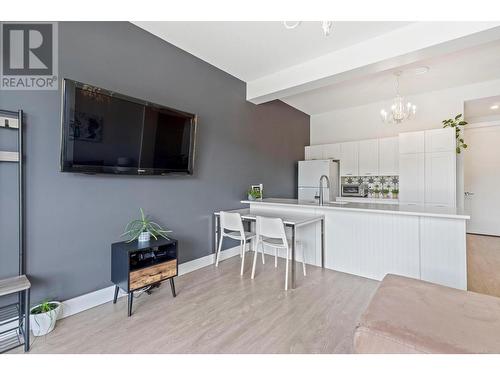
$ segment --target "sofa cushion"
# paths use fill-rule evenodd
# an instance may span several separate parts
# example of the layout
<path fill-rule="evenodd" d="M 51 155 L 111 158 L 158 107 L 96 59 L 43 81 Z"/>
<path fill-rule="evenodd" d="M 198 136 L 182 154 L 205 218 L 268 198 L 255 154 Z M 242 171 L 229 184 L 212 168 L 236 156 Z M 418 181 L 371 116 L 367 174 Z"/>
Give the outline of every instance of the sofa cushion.
<path fill-rule="evenodd" d="M 500 298 L 464 291 L 396 275 L 387 275 L 382 281 L 356 328 L 354 339 L 354 348 L 357 353 L 500 353 Z"/>

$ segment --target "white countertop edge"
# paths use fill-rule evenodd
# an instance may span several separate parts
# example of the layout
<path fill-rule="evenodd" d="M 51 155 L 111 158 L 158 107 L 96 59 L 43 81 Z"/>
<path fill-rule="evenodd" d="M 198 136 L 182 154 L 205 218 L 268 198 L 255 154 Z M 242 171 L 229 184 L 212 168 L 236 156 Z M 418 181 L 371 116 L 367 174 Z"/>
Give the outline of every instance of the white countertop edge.
<path fill-rule="evenodd" d="M 257 200 L 253 201 L 247 200 L 242 200 L 241 203 L 246 204 L 274 205 L 281 206 L 311 208 L 319 208 L 329 210 L 339 210 L 363 212 L 404 215 L 411 216 L 430 217 L 456 219 L 466 220 L 471 219 L 469 215 L 458 213 L 458 214 L 433 212 L 431 211 L 441 209 L 438 207 L 414 206 L 417 210 L 411 211 L 412 206 L 408 205 L 403 211 L 389 209 L 396 206 L 401 208 L 401 205 L 397 205 L 379 204 L 383 207 L 373 207 L 374 203 L 358 203 L 350 202 L 346 204 L 335 206 L 320 206 L 316 204 L 300 203 L 295 199 L 266 198 L 263 200 Z M 422 212 L 421 209 L 426 209 L 427 211 Z M 371 207 L 362 207 L 364 206 L 373 206 Z"/>

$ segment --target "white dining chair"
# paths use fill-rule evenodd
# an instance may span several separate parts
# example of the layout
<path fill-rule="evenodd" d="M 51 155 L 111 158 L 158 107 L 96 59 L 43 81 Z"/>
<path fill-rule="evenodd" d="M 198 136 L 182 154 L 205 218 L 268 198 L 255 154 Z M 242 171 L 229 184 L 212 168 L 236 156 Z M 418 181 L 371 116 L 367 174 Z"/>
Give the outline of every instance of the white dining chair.
<path fill-rule="evenodd" d="M 285 291 L 288 287 L 289 262 L 291 258 L 291 240 L 286 235 L 284 223 L 281 218 L 273 218 L 258 216 L 256 218 L 256 234 L 257 238 L 252 270 L 252 280 L 255 276 L 256 264 L 260 244 L 260 250 L 264 256 L 264 245 L 274 248 L 275 252 L 275 268 L 277 268 L 278 256 L 278 250 L 283 248 L 286 252 L 285 283 Z M 296 241 L 296 249 L 300 248 L 302 252 L 302 263 L 304 276 L 306 276 L 305 256 L 304 247 L 299 241 Z"/>
<path fill-rule="evenodd" d="M 220 220 L 220 238 L 216 255 L 216 266 L 218 267 L 223 240 L 225 237 L 240 241 L 240 245 L 241 269 L 240 274 L 243 275 L 245 258 L 246 244 L 256 237 L 255 232 L 249 232 L 244 230 L 242 219 L 240 213 L 234 213 L 221 211 L 219 214 Z M 262 260 L 264 264 L 264 256 L 262 253 Z"/>

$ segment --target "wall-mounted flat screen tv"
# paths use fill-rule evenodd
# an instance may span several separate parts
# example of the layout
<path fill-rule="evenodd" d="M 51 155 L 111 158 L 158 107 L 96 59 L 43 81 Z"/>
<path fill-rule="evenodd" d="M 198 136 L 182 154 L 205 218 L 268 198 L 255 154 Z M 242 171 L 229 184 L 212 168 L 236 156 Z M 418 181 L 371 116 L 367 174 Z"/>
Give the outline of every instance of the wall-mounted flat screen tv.
<path fill-rule="evenodd" d="M 98 173 L 144 175 L 164 175 L 173 173 L 192 174 L 193 170 L 196 126 L 196 115 L 122 95 L 112 91 L 66 79 L 63 84 L 62 121 L 61 169 L 64 172 Z"/>

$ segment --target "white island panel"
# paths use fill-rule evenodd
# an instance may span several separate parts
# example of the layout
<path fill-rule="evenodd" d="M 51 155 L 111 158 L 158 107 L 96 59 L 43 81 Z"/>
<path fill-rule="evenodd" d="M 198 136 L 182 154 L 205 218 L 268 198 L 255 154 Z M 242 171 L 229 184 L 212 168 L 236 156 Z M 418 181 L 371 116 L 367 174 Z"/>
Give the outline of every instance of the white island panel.
<path fill-rule="evenodd" d="M 419 218 L 410 216 L 378 214 L 348 211 L 333 211 L 326 213 L 326 219 L 325 223 L 326 231 L 325 267 L 331 269 L 374 279 L 381 280 L 388 272 L 416 278 L 420 278 L 419 259 Z"/>
<path fill-rule="evenodd" d="M 467 289 L 466 258 L 466 240 L 465 223 L 469 216 L 454 208 L 410 205 L 390 205 L 351 203 L 340 205 L 331 204 L 320 206 L 291 199 L 265 199 L 257 202 L 242 201 L 249 204 L 251 210 L 265 211 L 272 213 L 306 213 L 325 216 L 324 238 L 325 244 L 323 259 L 326 268 L 374 279 L 379 281 L 388 273 L 421 279 L 460 289 Z M 321 266 L 321 225 L 319 224 L 297 229 L 297 237 L 306 247 L 306 263 Z M 302 259 L 297 251 L 297 260 Z"/>
<path fill-rule="evenodd" d="M 439 219 L 427 217 L 423 217 L 420 224 L 421 228 L 420 236 L 421 248 L 421 279 L 427 281 L 466 290 L 467 286 L 466 241 L 466 235 L 465 220 Z"/>

